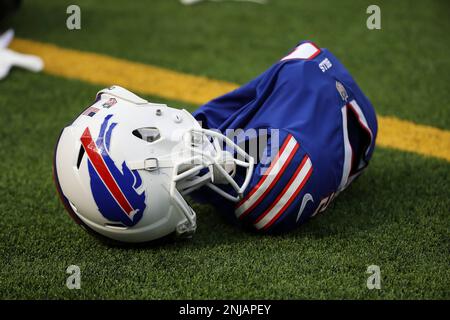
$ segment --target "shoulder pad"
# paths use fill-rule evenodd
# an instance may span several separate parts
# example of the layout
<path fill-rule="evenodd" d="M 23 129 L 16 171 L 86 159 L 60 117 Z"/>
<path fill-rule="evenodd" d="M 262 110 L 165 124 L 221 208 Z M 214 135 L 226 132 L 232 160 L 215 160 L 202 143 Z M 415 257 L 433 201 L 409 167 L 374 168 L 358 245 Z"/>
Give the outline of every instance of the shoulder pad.
<path fill-rule="evenodd" d="M 322 52 L 321 51 L 314 43 L 310 42 L 302 42 L 289 54 L 280 60 L 282 61 L 296 59 L 304 60 L 308 60 L 312 59 Z"/>

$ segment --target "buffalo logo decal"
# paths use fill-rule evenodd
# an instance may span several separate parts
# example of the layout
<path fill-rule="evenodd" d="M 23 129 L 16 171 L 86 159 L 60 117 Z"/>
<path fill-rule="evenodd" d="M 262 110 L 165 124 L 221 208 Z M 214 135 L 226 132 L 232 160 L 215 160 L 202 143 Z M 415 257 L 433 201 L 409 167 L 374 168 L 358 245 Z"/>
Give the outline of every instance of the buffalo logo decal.
<path fill-rule="evenodd" d="M 122 170 L 119 169 L 109 155 L 111 135 L 117 123 L 108 123 L 112 116 L 108 114 L 105 118 L 101 126 L 99 135 L 95 143 L 88 127 L 86 128 L 80 139 L 88 157 L 88 167 L 90 178 L 90 184 L 93 196 L 101 214 L 110 221 L 117 221 L 127 226 L 133 226 L 140 220 L 146 207 L 145 200 L 145 192 L 138 192 L 137 190 L 142 184 L 142 180 L 137 170 L 130 170 L 124 161 L 122 164 Z"/>

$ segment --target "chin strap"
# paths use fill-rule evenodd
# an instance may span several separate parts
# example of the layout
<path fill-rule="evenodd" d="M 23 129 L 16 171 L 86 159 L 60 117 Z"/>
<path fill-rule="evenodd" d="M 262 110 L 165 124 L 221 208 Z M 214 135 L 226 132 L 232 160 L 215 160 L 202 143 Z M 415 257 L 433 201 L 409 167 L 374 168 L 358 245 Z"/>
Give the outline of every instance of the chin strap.
<path fill-rule="evenodd" d="M 132 170 L 139 170 L 154 171 L 161 168 L 170 168 L 174 167 L 174 163 L 171 159 L 151 158 L 146 158 L 148 159 L 141 160 L 127 161 L 127 166 Z"/>

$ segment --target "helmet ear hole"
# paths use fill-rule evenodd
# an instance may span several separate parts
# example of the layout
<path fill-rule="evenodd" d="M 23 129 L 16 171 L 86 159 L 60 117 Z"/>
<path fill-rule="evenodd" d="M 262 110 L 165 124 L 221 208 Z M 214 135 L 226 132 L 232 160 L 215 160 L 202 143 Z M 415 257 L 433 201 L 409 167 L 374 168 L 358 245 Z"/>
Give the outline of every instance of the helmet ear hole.
<path fill-rule="evenodd" d="M 150 143 L 154 142 L 160 139 L 160 133 L 158 129 L 154 127 L 144 127 L 146 128 L 142 128 L 136 129 L 131 133 L 138 138 Z"/>
<path fill-rule="evenodd" d="M 138 130 L 138 129 L 135 130 L 131 133 L 138 138 L 140 139 L 144 139 L 143 138 L 141 134 Z"/>

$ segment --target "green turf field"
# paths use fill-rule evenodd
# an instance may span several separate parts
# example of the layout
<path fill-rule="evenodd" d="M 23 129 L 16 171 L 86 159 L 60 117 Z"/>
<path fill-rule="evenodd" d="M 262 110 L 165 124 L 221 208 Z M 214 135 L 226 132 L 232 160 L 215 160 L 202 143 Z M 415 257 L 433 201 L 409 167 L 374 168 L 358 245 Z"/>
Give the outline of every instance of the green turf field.
<path fill-rule="evenodd" d="M 198 232 L 191 240 L 141 248 L 121 248 L 106 246 L 88 235 L 69 218 L 56 196 L 51 169 L 54 144 L 62 127 L 90 103 L 100 87 L 78 81 L 15 69 L 0 85 L 0 298 L 135 299 L 261 298 L 284 299 L 340 298 L 351 299 L 450 299 L 450 162 L 391 149 L 378 148 L 367 172 L 334 202 L 326 212 L 297 231 L 284 236 L 270 237 L 246 233 L 222 220 L 211 207 L 194 205 L 198 215 Z M 377 1 L 382 11 L 382 30 L 370 31 L 366 28 L 366 8 L 372 1 L 331 1 L 270 0 L 268 5 L 227 2 L 184 7 L 175 0 L 157 0 L 137 2 L 108 1 L 107 5 L 94 1 L 25 1 L 21 12 L 0 26 L 12 25 L 20 37 L 160 66 L 182 72 L 240 83 L 244 83 L 264 70 L 302 39 L 312 39 L 320 46 L 329 48 L 351 71 L 380 114 L 450 130 L 450 26 L 448 1 Z M 65 26 L 67 5 L 77 3 L 82 9 L 82 30 L 69 32 Z M 65 285 L 67 267 L 72 264 L 80 266 L 82 274 L 81 290 L 69 290 Z M 381 266 L 382 290 L 368 290 L 366 268 L 373 264 Z M 196 106 L 149 96 L 145 98 L 193 110 Z"/>

